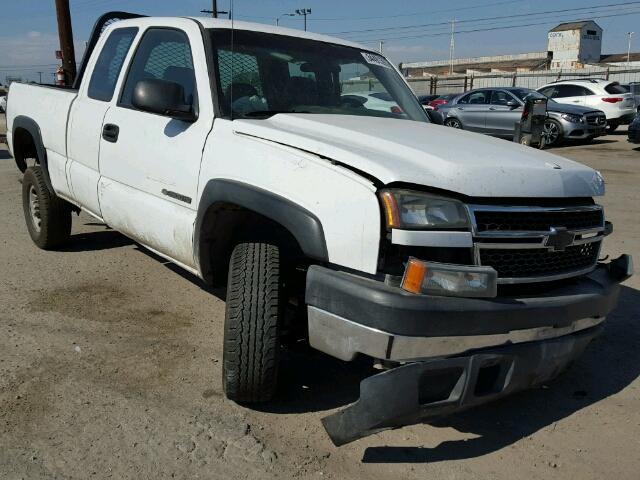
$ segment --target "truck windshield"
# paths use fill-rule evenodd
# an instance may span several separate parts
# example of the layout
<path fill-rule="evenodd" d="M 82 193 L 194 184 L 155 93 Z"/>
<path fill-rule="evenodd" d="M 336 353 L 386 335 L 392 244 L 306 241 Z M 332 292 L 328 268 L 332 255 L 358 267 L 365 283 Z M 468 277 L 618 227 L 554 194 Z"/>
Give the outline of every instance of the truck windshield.
<path fill-rule="evenodd" d="M 228 118 L 266 118 L 277 113 L 330 114 L 374 116 L 428 122 L 427 116 L 413 93 L 396 71 L 382 56 L 355 48 L 289 36 L 242 30 L 233 30 L 233 54 L 231 46 L 231 29 L 210 29 L 214 49 L 218 94 L 223 115 Z"/>

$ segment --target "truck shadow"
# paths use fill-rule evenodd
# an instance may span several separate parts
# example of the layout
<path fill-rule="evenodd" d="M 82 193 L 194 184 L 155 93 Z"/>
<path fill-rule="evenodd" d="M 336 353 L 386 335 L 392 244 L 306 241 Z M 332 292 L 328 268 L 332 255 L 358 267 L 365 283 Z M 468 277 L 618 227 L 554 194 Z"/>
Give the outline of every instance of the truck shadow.
<path fill-rule="evenodd" d="M 607 320 L 605 332 L 588 346 L 584 355 L 565 373 L 545 387 L 520 393 L 500 401 L 482 406 L 428 423 L 435 428 L 451 427 L 461 432 L 478 435 L 471 439 L 442 442 L 434 448 L 389 446 L 366 448 L 362 459 L 363 463 L 426 463 L 473 458 L 497 451 L 563 419 L 582 409 L 618 393 L 636 380 L 640 374 L 640 351 L 637 346 L 640 342 L 640 292 L 634 288 L 622 287 L 619 305 Z"/>
<path fill-rule="evenodd" d="M 116 231 L 112 230 L 104 230 L 75 234 L 71 235 L 69 241 L 60 251 L 70 252 L 95 251 L 113 249 L 133 244 L 133 241 Z"/>

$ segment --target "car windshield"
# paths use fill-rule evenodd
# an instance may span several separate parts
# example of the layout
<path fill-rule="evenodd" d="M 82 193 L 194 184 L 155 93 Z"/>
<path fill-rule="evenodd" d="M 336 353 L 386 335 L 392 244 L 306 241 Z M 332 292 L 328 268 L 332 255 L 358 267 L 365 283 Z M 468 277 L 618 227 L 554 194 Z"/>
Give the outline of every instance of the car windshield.
<path fill-rule="evenodd" d="M 374 116 L 428 122 L 427 116 L 411 90 L 389 62 L 378 54 L 350 47 L 282 35 L 243 30 L 233 30 L 233 50 L 231 43 L 232 37 L 230 29 L 210 29 L 215 52 L 216 80 L 222 113 L 227 118 L 266 118 L 277 113 L 330 114 Z"/>

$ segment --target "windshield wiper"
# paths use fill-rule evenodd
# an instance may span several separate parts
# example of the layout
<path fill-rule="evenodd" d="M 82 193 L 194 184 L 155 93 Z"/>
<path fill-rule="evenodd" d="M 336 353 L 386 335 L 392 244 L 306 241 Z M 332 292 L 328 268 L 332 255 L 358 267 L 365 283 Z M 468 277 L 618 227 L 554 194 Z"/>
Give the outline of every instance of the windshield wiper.
<path fill-rule="evenodd" d="M 256 110 L 238 115 L 238 117 L 269 117 L 277 114 L 284 113 L 312 113 L 308 111 L 294 110 Z"/>

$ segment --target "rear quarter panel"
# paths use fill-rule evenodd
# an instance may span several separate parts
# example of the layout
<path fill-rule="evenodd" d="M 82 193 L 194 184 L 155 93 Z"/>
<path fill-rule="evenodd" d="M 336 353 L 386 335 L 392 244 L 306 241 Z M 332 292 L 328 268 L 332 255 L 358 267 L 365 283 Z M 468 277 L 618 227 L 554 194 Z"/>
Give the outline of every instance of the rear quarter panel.
<path fill-rule="evenodd" d="M 68 114 L 71 106 L 76 97 L 76 91 L 49 87 L 18 83 L 12 83 L 8 97 L 7 116 L 7 138 L 11 151 L 14 151 L 13 139 L 14 123 L 15 119 L 21 116 L 29 118 L 35 122 L 38 126 L 41 138 L 46 151 L 49 173 L 54 190 L 63 196 L 70 197 L 65 171 L 67 152 L 66 134 Z"/>

